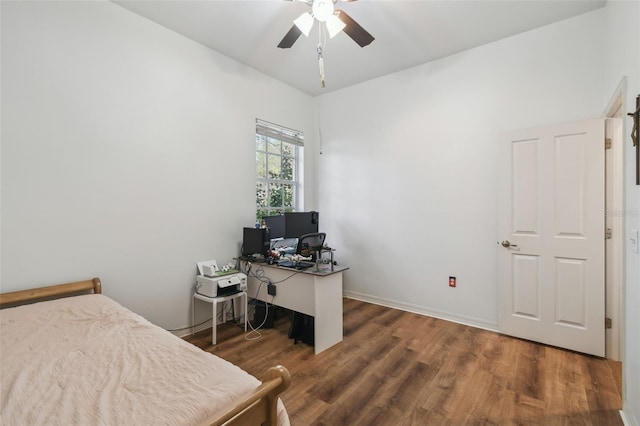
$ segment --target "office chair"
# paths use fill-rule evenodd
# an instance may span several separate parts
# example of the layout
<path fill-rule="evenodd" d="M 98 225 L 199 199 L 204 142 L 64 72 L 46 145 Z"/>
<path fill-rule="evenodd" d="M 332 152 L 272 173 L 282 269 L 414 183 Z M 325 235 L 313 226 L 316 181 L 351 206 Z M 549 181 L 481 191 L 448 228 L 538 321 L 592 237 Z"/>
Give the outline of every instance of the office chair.
<path fill-rule="evenodd" d="M 306 257 L 310 255 L 316 256 L 316 260 L 319 256 L 319 254 L 323 247 L 326 236 L 326 233 L 312 233 L 303 235 L 299 238 L 296 253 Z"/>

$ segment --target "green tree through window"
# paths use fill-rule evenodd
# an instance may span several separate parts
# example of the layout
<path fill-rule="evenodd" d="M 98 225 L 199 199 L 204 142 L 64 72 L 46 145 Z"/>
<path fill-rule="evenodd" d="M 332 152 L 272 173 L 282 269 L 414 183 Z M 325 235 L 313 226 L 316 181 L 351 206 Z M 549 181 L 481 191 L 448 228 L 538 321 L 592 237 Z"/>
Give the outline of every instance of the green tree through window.
<path fill-rule="evenodd" d="M 298 165 L 303 145 L 303 136 L 301 132 L 275 125 L 261 120 L 257 120 L 256 127 L 256 220 L 258 224 L 263 216 L 280 214 L 296 210 L 299 181 Z"/>

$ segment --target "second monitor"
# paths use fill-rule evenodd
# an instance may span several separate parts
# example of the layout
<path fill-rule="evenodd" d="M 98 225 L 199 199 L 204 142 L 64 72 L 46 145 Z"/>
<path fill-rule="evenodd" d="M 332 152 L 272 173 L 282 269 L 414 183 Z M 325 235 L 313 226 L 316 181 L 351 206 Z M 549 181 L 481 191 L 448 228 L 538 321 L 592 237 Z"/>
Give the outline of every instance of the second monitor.
<path fill-rule="evenodd" d="M 270 231 L 270 238 L 298 238 L 304 235 L 318 232 L 319 226 L 319 213 L 314 211 L 309 212 L 288 212 L 281 215 L 263 217 L 266 225 Z"/>

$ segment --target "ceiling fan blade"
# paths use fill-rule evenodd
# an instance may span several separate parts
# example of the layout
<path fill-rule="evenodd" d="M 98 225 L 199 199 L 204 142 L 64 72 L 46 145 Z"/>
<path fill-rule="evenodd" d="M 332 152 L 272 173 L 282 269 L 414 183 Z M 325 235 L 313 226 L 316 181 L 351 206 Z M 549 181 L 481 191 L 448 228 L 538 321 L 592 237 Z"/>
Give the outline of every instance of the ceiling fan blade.
<path fill-rule="evenodd" d="M 300 29 L 294 24 L 278 45 L 277 47 L 282 48 L 291 48 L 292 46 L 300 36 L 302 33 Z"/>
<path fill-rule="evenodd" d="M 351 38 L 361 47 L 364 47 L 370 44 L 375 38 L 354 20 L 347 14 L 343 10 L 337 9 L 339 19 L 346 24 L 346 26 L 343 31 Z"/>

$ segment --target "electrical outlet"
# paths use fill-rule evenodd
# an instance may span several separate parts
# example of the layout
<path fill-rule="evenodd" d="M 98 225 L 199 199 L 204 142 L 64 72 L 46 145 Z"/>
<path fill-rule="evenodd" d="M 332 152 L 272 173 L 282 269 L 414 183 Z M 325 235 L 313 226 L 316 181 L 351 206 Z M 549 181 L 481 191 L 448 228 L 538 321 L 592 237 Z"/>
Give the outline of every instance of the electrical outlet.
<path fill-rule="evenodd" d="M 276 296 L 276 285 L 272 284 L 268 284 L 268 289 L 267 287 L 268 293 L 269 295 Z"/>
<path fill-rule="evenodd" d="M 455 288 L 457 284 L 456 281 L 456 277 L 454 276 L 450 276 L 449 279 L 449 287 L 451 287 Z"/>

